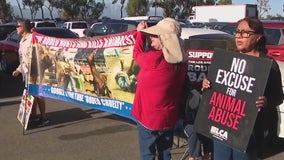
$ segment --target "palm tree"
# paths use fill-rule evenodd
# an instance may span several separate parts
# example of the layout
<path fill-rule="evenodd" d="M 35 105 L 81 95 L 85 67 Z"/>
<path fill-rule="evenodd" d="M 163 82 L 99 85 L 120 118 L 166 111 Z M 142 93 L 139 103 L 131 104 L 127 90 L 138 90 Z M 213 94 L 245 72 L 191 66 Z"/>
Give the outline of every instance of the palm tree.
<path fill-rule="evenodd" d="M 15 0 L 17 1 L 17 5 L 19 9 L 22 19 L 23 17 L 23 13 L 20 5 L 19 0 Z"/>

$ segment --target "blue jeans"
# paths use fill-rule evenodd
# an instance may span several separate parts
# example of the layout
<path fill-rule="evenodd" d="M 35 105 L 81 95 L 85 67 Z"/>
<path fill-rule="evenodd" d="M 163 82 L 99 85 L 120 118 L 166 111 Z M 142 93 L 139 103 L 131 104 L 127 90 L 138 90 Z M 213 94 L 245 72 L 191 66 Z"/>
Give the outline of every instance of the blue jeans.
<path fill-rule="evenodd" d="M 248 147 L 248 148 L 246 152 L 242 152 L 234 149 L 217 141 L 214 141 L 214 160 L 256 160 L 257 158 L 255 150 L 253 148 L 251 140 Z"/>
<path fill-rule="evenodd" d="M 201 143 L 199 138 L 192 124 L 187 124 L 184 129 L 186 135 L 188 139 L 189 155 L 189 157 L 200 157 L 201 155 Z"/>
<path fill-rule="evenodd" d="M 174 131 L 173 129 L 157 131 L 148 129 L 138 122 L 137 124 L 138 130 L 138 134 L 140 150 L 140 160 L 155 160 L 156 152 L 157 150 L 158 154 L 158 159 L 161 160 L 171 160 L 171 151 L 173 143 L 173 139 Z"/>

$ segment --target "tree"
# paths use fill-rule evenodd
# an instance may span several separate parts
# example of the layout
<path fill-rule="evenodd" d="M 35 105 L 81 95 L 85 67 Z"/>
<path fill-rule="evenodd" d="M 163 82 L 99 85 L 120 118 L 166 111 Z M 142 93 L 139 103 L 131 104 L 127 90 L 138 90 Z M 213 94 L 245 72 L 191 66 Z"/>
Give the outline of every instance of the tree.
<path fill-rule="evenodd" d="M 24 8 L 27 7 L 30 9 L 31 19 L 35 19 L 38 9 L 39 9 L 37 4 L 36 1 L 30 0 L 22 0 L 23 6 Z"/>
<path fill-rule="evenodd" d="M 54 19 L 53 15 L 52 11 L 53 13 L 54 8 L 55 8 L 61 4 L 57 4 L 60 2 L 57 0 L 47 0 L 48 2 L 49 3 L 43 6 L 46 7 L 48 9 L 51 19 Z"/>
<path fill-rule="evenodd" d="M 6 0 L 0 0 L 0 16 L 1 20 L 6 21 L 10 20 L 12 17 L 11 17 L 13 10 L 10 3 L 6 3 Z"/>
<path fill-rule="evenodd" d="M 169 17 L 183 19 L 187 18 L 190 14 L 192 10 L 192 7 L 200 3 L 200 1 L 192 0 L 159 0 L 161 1 L 157 1 L 153 2 L 153 7 L 159 7 L 163 9 L 163 16 L 165 17 Z"/>
<path fill-rule="evenodd" d="M 176 15 L 175 18 L 182 19 L 187 19 L 192 11 L 192 8 L 195 4 L 195 2 L 191 0 L 176 0 L 176 4 L 175 11 Z"/>
<path fill-rule="evenodd" d="M 127 9 L 126 11 L 129 17 L 130 16 L 142 16 L 147 15 L 147 14 L 149 11 L 150 4 L 148 0 L 129 0 L 127 5 Z"/>
<path fill-rule="evenodd" d="M 153 7 L 159 7 L 163 9 L 163 16 L 166 17 L 173 17 L 174 19 L 175 15 L 175 11 L 174 9 L 176 6 L 176 2 L 172 0 L 159 0 L 161 1 L 156 1 L 153 3 Z"/>
<path fill-rule="evenodd" d="M 269 4 L 269 0 L 257 0 L 257 3 L 259 14 L 260 19 L 263 15 L 263 14 L 268 13 L 269 10 L 271 9 Z"/>
<path fill-rule="evenodd" d="M 16 0 L 17 4 L 18 7 L 21 15 L 21 18 L 23 18 L 23 14 L 22 9 L 20 5 L 19 0 Z"/>
<path fill-rule="evenodd" d="M 205 5 L 215 5 L 215 0 L 206 0 L 206 1 L 201 4 Z"/>
<path fill-rule="evenodd" d="M 62 6 L 62 10 L 63 8 L 65 18 L 78 19 L 78 18 L 80 11 L 81 1 L 79 0 L 61 0 Z"/>
<path fill-rule="evenodd" d="M 88 15 L 92 18 L 97 19 L 103 14 L 104 7 L 105 9 L 105 5 L 104 1 L 102 2 L 93 2 L 90 6 L 90 15 Z"/>
<path fill-rule="evenodd" d="M 44 0 L 34 0 L 34 4 L 41 10 L 42 19 L 44 19 L 44 11 L 43 13 Z"/>
<path fill-rule="evenodd" d="M 219 0 L 218 4 L 223 5 L 228 5 L 232 4 L 232 0 Z"/>
<path fill-rule="evenodd" d="M 123 16 L 123 12 L 124 4 L 126 0 L 120 0 L 121 7 L 120 10 L 121 14 L 120 12 L 121 15 L 121 19 Z M 113 0 L 112 3 L 113 4 L 115 4 L 119 1 L 117 0 Z"/>

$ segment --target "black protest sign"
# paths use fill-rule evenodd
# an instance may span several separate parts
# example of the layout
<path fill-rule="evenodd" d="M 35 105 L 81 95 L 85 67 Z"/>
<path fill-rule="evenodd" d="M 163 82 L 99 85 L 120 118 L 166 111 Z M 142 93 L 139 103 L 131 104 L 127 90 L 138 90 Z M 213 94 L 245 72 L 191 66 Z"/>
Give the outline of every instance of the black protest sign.
<path fill-rule="evenodd" d="M 255 103 L 259 96 L 263 96 L 270 70 L 272 62 L 270 59 L 250 56 L 242 54 L 219 49 L 215 49 L 208 73 L 207 78 L 211 83 L 211 88 L 204 92 L 202 98 L 194 125 L 197 132 L 202 134 L 214 140 L 217 140 L 235 149 L 242 151 L 246 150 L 255 122 L 258 112 Z"/>

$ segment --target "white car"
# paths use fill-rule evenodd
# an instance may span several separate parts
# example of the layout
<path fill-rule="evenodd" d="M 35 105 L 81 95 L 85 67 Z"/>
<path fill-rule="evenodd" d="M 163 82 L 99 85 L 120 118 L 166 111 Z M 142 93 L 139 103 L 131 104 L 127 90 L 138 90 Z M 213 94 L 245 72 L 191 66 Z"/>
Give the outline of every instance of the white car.
<path fill-rule="evenodd" d="M 83 32 L 84 32 L 84 30 L 88 28 L 88 23 L 84 21 L 67 21 L 69 22 L 65 22 L 62 26 L 62 27 L 70 30 L 75 33 L 80 37 L 84 37 L 85 36 Z"/>
<path fill-rule="evenodd" d="M 31 21 L 32 28 L 35 27 L 35 28 L 38 27 L 57 27 L 56 24 L 56 22 L 54 21 Z"/>

